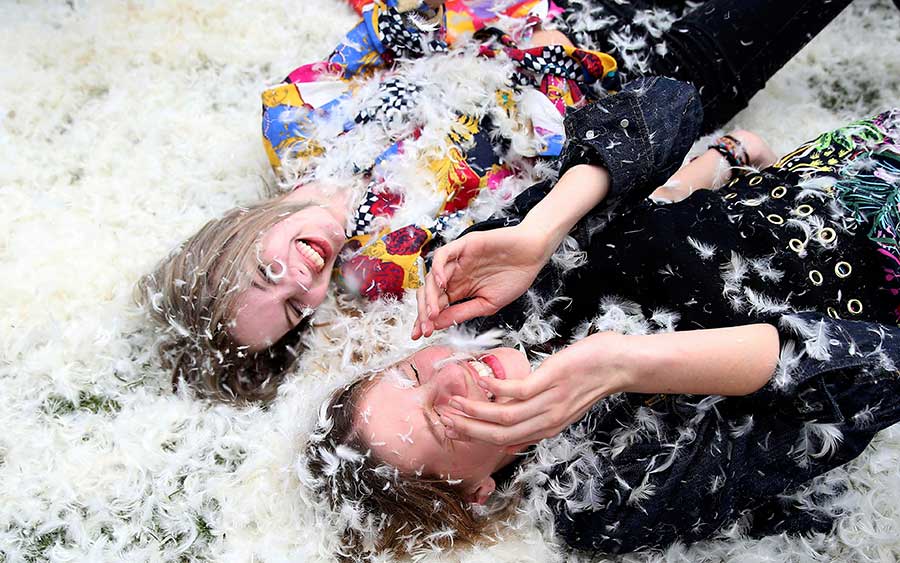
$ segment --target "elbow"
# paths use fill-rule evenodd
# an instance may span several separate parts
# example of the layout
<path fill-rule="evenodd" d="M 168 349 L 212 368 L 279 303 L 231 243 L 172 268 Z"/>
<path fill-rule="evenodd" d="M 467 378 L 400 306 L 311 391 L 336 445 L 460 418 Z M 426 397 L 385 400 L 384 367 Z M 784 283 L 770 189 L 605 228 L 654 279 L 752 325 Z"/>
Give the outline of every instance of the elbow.
<path fill-rule="evenodd" d="M 763 388 L 773 377 L 778 364 L 780 353 L 780 338 L 776 326 L 769 324 L 759 324 L 758 329 L 759 333 L 756 341 L 758 350 L 753 350 L 755 361 L 749 377 L 745 380 L 746 384 L 741 394 L 748 395 L 756 392 Z"/>

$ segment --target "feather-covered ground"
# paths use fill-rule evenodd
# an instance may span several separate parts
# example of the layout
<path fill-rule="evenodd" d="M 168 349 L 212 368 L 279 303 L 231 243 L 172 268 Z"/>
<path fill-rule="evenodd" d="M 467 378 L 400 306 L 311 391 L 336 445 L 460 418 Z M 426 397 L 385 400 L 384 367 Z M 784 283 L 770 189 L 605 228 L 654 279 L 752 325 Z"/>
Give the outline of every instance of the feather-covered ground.
<path fill-rule="evenodd" d="M 237 204 L 255 200 L 272 177 L 259 139 L 259 92 L 297 64 L 323 57 L 356 19 L 339 0 L 202 2 L 69 2 L 4 3 L 0 8 L 0 234 L 0 561 L 298 561 L 328 557 L 331 538 L 302 498 L 296 472 L 297 456 L 318 404 L 334 386 L 353 375 L 355 359 L 383 363 L 414 348 L 407 338 L 413 310 L 411 301 L 373 306 L 359 319 L 356 306 L 329 302 L 318 318 L 329 326 L 310 337 L 313 348 L 269 410 L 220 407 L 170 393 L 169 377 L 152 356 L 154 333 L 132 302 L 132 284 L 172 247 L 212 217 Z M 859 0 L 780 73 L 734 122 L 763 134 L 780 153 L 819 132 L 900 103 L 900 12 L 888 1 Z M 627 561 L 894 561 L 900 559 L 900 428 L 884 432 L 851 468 L 852 490 L 844 501 L 854 509 L 830 535 L 805 538 L 732 539 L 628 557 Z M 454 554 L 463 561 L 547 561 L 565 557 L 528 525 L 494 544 Z"/>

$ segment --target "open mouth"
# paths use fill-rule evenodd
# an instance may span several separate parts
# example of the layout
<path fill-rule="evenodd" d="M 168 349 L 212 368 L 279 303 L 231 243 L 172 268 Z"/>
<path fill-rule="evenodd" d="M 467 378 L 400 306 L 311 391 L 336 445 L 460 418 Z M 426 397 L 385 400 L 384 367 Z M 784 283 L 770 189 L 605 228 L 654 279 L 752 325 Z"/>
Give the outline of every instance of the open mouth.
<path fill-rule="evenodd" d="M 303 258 L 306 259 L 316 272 L 320 272 L 324 267 L 328 256 L 328 252 L 325 246 L 318 241 L 308 240 L 301 240 L 297 239 L 296 243 L 298 250 Z"/>
<path fill-rule="evenodd" d="M 475 373 L 479 377 L 488 377 L 492 378 L 496 377 L 494 370 L 486 363 L 480 360 L 471 360 L 466 363 Z M 494 394 L 487 390 L 484 390 L 486 396 L 489 401 L 493 401 L 495 399 Z"/>

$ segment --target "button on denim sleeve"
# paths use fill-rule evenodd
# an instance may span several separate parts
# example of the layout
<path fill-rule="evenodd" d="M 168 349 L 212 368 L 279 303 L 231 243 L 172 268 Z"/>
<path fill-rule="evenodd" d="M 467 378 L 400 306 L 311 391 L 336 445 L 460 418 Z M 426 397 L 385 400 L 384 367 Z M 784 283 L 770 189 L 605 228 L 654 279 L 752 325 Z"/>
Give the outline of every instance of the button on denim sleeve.
<path fill-rule="evenodd" d="M 605 167 L 610 174 L 611 186 L 604 207 L 620 204 L 622 199 L 634 201 L 644 198 L 677 170 L 699 133 L 703 115 L 699 97 L 693 86 L 669 78 L 651 77 L 631 81 L 620 92 L 569 114 L 565 117 L 566 145 L 563 153 L 560 174 L 578 164 L 591 164 Z"/>

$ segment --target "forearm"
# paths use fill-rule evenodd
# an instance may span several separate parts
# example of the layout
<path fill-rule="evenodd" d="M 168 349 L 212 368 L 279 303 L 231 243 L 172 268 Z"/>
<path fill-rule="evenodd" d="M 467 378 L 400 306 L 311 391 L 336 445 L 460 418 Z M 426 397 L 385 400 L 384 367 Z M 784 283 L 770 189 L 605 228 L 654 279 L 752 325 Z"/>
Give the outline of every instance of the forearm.
<path fill-rule="evenodd" d="M 541 201 L 531 209 L 523 220 L 520 226 L 539 234 L 546 242 L 546 258 L 552 254 L 576 223 L 605 198 L 609 188 L 609 173 L 603 168 L 587 164 L 575 166 L 568 170 Z"/>
<path fill-rule="evenodd" d="M 670 201 L 679 201 L 689 196 L 695 191 L 701 189 L 718 189 L 733 177 L 734 170 L 724 156 L 716 150 L 709 149 L 680 169 L 652 194 L 654 198 Z M 764 168 L 770 165 L 776 160 L 776 156 L 766 142 L 756 134 L 746 130 L 738 130 L 728 133 L 732 138 L 739 141 L 741 150 L 745 150 L 749 165 L 758 168 Z"/>
<path fill-rule="evenodd" d="M 679 201 L 689 196 L 695 191 L 701 189 L 715 189 L 720 187 L 731 178 L 731 168 L 721 154 L 714 150 L 710 149 L 683 167 L 652 194 L 654 198 L 670 201 Z"/>
<path fill-rule="evenodd" d="M 618 392 L 682 394 L 745 395 L 760 389 L 772 377 L 779 354 L 779 337 L 774 327 L 765 323 L 728 328 L 647 335 L 624 335 L 612 332 L 596 333 L 573 344 L 546 358 L 537 370 L 524 379 L 478 378 L 477 384 L 494 395 L 496 402 L 473 401 L 461 396 L 453 396 L 448 409 L 442 410 L 442 421 L 458 435 L 507 446 L 531 443 L 556 434 L 580 418 L 599 400 Z"/>
<path fill-rule="evenodd" d="M 779 336 L 774 326 L 766 324 L 755 324 L 735 327 L 622 337 L 627 365 L 623 391 L 642 393 L 744 395 L 758 390 L 772 377 L 779 355 Z"/>

